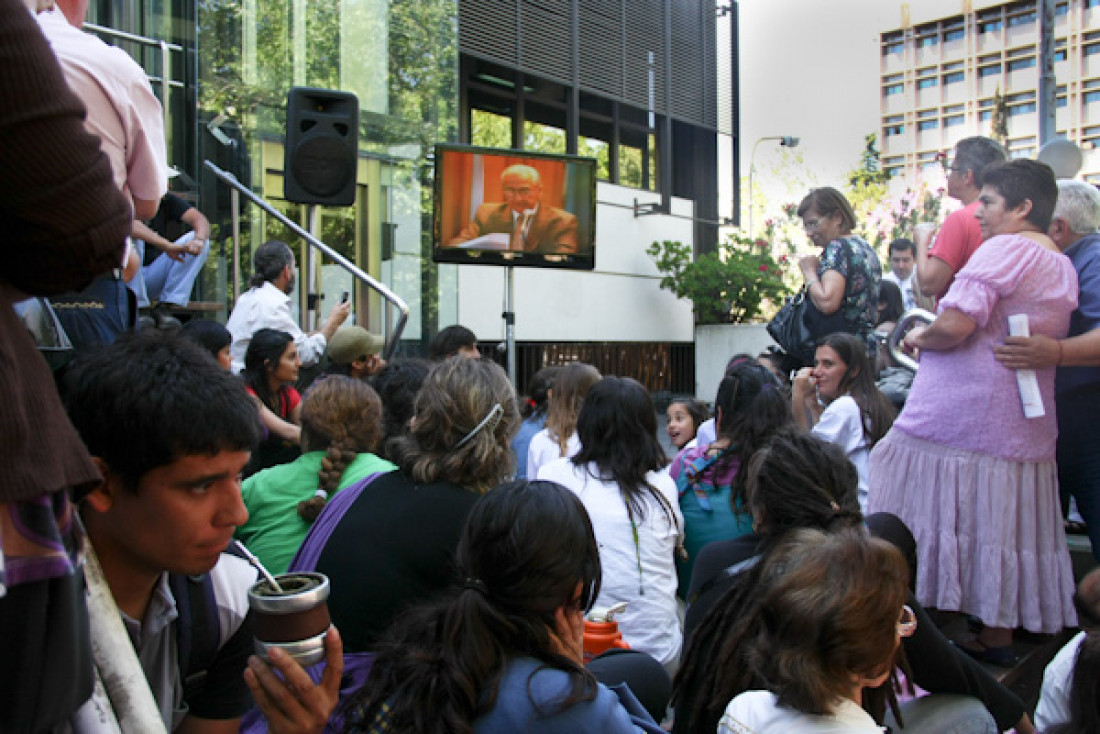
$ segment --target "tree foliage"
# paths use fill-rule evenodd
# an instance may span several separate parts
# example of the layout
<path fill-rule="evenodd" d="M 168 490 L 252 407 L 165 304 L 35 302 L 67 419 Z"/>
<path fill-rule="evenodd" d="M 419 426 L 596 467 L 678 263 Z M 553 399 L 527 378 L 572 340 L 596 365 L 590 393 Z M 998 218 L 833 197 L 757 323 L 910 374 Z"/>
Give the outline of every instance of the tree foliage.
<path fill-rule="evenodd" d="M 774 310 L 787 292 L 783 277 L 789 259 L 786 254 L 774 259 L 769 242 L 762 239 L 754 240 L 736 233 L 719 245 L 718 250 L 692 258 L 692 247 L 677 241 L 654 242 L 647 251 L 662 274 L 660 286 L 673 292 L 677 297 L 691 299 L 698 324 L 742 323 L 757 320 L 769 310 Z"/>

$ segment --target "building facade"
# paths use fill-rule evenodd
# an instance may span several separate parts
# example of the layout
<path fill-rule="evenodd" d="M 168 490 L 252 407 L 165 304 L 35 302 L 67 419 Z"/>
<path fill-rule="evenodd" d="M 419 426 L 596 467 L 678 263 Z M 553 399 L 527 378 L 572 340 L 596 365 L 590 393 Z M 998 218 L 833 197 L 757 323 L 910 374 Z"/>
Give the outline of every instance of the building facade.
<path fill-rule="evenodd" d="M 902 26 L 881 33 L 881 147 L 883 167 L 896 175 L 910 176 L 923 167 L 935 164 L 938 152 L 949 151 L 960 138 L 975 135 L 992 135 L 994 120 L 1002 115 L 1008 129 L 1004 142 L 1012 157 L 1034 157 L 1039 150 L 1038 89 L 1042 65 L 1039 55 L 1039 14 L 1043 7 L 1034 0 L 1003 3 L 960 0 L 957 14 L 940 17 L 922 17 L 920 3 L 912 3 Z M 1100 183 L 1100 30 L 1100 0 L 1062 0 L 1055 5 L 1056 133 L 1077 143 L 1084 154 L 1083 178 Z"/>
<path fill-rule="evenodd" d="M 348 207 L 318 207 L 315 227 L 322 239 L 400 295 L 411 307 L 402 350 L 413 354 L 440 326 L 466 322 L 487 342 L 501 338 L 502 271 L 496 268 L 431 263 L 433 145 L 454 142 L 593 156 L 598 160 L 596 271 L 567 273 L 517 269 L 517 336 L 528 344 L 613 342 L 681 348 L 692 341 L 691 307 L 658 288 L 659 277 L 644 250 L 655 239 L 680 239 L 705 249 L 716 243 L 718 219 L 717 143 L 720 134 L 735 139 L 735 55 L 718 62 L 715 37 L 720 22 L 736 36 L 736 4 L 719 11 L 707 0 L 420 0 L 411 3 L 377 0 L 92 0 L 88 20 L 105 39 L 128 50 L 145 68 L 165 103 L 170 163 L 181 171 L 172 187 L 193 199 L 214 225 L 214 244 L 198 297 L 224 317 L 233 300 L 232 209 L 229 189 L 206 168 L 206 160 L 229 172 L 293 220 L 308 228 L 308 208 L 282 196 L 287 90 L 303 86 L 354 92 L 360 109 L 355 203 Z M 333 265 L 299 278 L 300 290 L 322 294 L 319 318 L 347 291 L 352 291 L 357 322 L 378 329 L 387 324 L 383 302 Z M 305 246 L 274 217 L 247 203 L 240 204 L 240 269 L 237 279 L 247 283 L 252 248 L 269 238 L 286 239 L 299 254 L 299 266 L 309 260 Z M 562 311 L 560 301 L 585 304 L 583 319 Z M 654 214 L 637 217 L 635 201 L 653 205 Z M 298 309 L 310 309 L 304 292 Z"/>

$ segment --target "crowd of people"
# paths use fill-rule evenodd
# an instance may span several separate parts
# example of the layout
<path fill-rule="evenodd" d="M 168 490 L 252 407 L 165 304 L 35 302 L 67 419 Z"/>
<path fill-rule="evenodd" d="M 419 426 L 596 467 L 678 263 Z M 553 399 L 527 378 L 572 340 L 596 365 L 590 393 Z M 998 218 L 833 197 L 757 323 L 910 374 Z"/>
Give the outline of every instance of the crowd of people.
<path fill-rule="evenodd" d="M 474 333 L 458 324 L 438 331 L 425 358 L 383 359 L 383 336 L 349 323 L 350 305 L 336 304 L 317 332 L 305 334 L 289 314 L 296 262 L 288 244 L 271 239 L 253 252 L 254 277 L 224 326 L 207 320 L 136 330 L 117 300 L 139 259 L 126 243 L 134 235 L 166 253 L 143 280 L 164 304 L 186 302 L 196 259 L 205 256 L 210 224 L 184 203 L 164 199 L 167 174 L 155 104 L 125 61 L 93 43 L 64 44 L 84 12 L 79 1 L 0 0 L 1 188 L 17 246 L 0 271 L 3 432 L 8 445 L 0 488 L 0 732 L 44 732 L 155 731 L 222 734 L 230 732 L 790 732 L 1095 731 L 1100 725 L 1100 571 L 1074 585 L 1064 532 L 1062 493 L 1073 494 L 1100 553 L 1100 473 L 1087 435 L 1100 387 L 1100 192 L 1085 183 L 1058 181 L 1042 163 L 1014 159 L 985 137 L 960 140 L 950 168 L 948 194 L 963 203 L 934 237 L 926 227 L 891 245 L 887 276 L 839 190 L 814 189 L 797 208 L 809 239 L 822 252 L 800 259 L 813 341 L 810 363 L 771 353 L 731 357 L 714 396 L 671 401 L 666 412 L 671 456 L 662 448 L 654 400 L 641 383 L 579 363 L 543 367 L 520 397 L 499 365 L 481 356 Z M 248 602 L 258 571 L 246 555 L 274 573 L 320 572 L 330 583 L 323 661 L 306 669 L 277 645 L 256 656 L 257 620 Z M 980 664 L 1014 665 L 1013 630 L 1052 633 L 1083 627 L 1050 664 L 1035 715 Z M 90 340 L 54 377 L 15 311 L 27 296 L 55 298 L 62 324 Z M 935 308 L 935 319 L 906 333 L 902 344 L 921 363 L 907 396 L 892 402 L 874 381 L 887 362 L 879 337 L 913 307 Z M 586 646 L 586 616 L 615 617 L 625 646 L 594 654 Z M 966 614 L 977 632 L 951 643 L 927 610 Z M 159 217 L 185 223 L 189 232 L 174 238 L 142 223 Z"/>

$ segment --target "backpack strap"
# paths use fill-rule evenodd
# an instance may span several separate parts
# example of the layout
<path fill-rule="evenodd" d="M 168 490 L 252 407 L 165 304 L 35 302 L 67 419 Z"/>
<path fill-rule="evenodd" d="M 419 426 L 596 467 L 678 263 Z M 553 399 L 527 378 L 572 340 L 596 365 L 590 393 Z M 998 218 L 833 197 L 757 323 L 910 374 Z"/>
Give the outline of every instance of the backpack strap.
<path fill-rule="evenodd" d="M 213 583 L 210 573 L 194 576 L 169 573 L 169 583 L 177 608 L 177 640 L 178 664 L 184 691 L 184 700 L 189 699 L 203 687 L 208 670 L 216 658 L 220 648 L 220 623 Z"/>
<path fill-rule="evenodd" d="M 675 480 L 677 485 L 678 493 L 681 498 L 686 494 L 689 489 L 693 491 L 700 507 L 705 512 L 713 512 L 709 497 L 702 480 L 702 474 L 729 452 L 733 447 L 722 450 L 712 456 L 705 453 L 682 465 L 682 470 Z"/>

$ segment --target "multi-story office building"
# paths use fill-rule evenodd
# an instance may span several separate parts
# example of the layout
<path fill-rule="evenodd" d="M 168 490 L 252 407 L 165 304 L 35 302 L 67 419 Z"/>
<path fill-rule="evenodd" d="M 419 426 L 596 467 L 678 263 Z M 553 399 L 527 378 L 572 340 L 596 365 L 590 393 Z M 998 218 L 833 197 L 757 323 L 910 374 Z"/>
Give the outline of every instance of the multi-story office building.
<path fill-rule="evenodd" d="M 192 196 L 214 224 L 216 247 L 203 278 L 201 299 L 222 306 L 232 303 L 229 190 L 202 165 L 210 159 L 305 227 L 308 207 L 284 200 L 283 169 L 287 90 L 301 86 L 354 91 L 360 107 L 356 197 L 353 206 L 318 208 L 320 237 L 406 300 L 412 311 L 402 344 L 412 352 L 440 327 L 461 321 L 487 342 L 501 337 L 502 268 L 431 264 L 433 144 L 456 142 L 590 155 L 600 160 L 597 199 L 596 269 L 593 273 L 517 269 L 517 339 L 530 345 L 634 344 L 642 362 L 658 352 L 665 377 L 693 341 L 691 306 L 658 287 L 659 276 L 644 250 L 654 240 L 677 239 L 705 249 L 716 243 L 718 211 L 717 136 L 735 133 L 735 51 L 718 60 L 715 34 L 721 23 L 736 37 L 736 2 L 717 9 L 713 0 L 362 0 L 92 0 L 88 19 L 106 39 L 127 49 L 145 67 L 166 105 L 170 162 L 182 172 L 173 186 Z M 339 269 L 324 267 L 325 312 L 345 289 L 353 292 L 358 323 L 379 327 L 386 321 L 382 302 Z M 300 245 L 281 223 L 258 207 L 241 207 L 242 282 L 247 280 L 251 248 L 274 236 Z M 680 368 L 688 390 L 693 379 L 689 356 Z M 307 271 L 298 279 L 303 290 L 315 280 Z M 657 213 L 639 217 L 638 204 Z"/>
<path fill-rule="evenodd" d="M 1006 145 L 1011 155 L 1035 157 L 1039 146 L 1038 87 L 1042 64 L 1039 55 L 1039 16 L 1042 6 L 1033 0 L 1005 3 L 959 0 L 957 13 L 944 17 L 921 17 L 922 3 L 910 3 L 902 27 L 881 33 L 881 149 L 884 168 L 896 174 L 910 174 L 934 162 L 936 154 L 949 149 L 963 136 L 990 135 L 999 92 L 1007 128 Z M 1056 133 L 1078 143 L 1084 154 L 1083 177 L 1100 182 L 1100 56 L 1100 0 L 1062 0 L 1055 5 Z"/>

